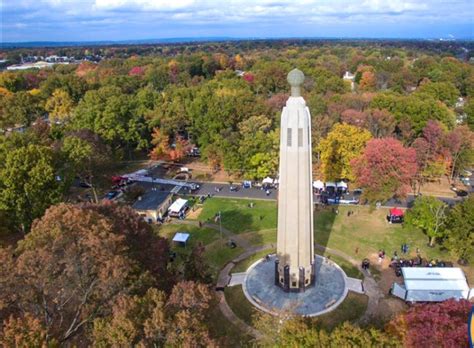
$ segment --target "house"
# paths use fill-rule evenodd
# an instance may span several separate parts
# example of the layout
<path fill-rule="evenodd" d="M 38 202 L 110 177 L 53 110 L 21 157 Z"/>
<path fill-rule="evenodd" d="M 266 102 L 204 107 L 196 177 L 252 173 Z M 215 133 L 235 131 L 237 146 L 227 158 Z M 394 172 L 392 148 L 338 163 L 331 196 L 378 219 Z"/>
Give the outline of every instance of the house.
<path fill-rule="evenodd" d="M 351 91 L 354 91 L 355 87 L 355 75 L 348 71 L 346 71 L 343 77 L 344 82 L 345 81 L 350 81 Z"/>
<path fill-rule="evenodd" d="M 145 221 L 152 223 L 161 220 L 164 216 L 172 202 L 173 193 L 162 191 L 149 191 L 142 196 L 134 203 L 132 207 L 139 215 L 143 217 Z"/>

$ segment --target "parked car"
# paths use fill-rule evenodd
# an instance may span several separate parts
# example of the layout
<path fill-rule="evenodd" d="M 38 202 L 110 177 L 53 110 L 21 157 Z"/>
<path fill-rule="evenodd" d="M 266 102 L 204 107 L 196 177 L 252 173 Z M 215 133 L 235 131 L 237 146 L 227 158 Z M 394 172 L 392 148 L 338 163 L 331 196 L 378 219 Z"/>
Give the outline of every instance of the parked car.
<path fill-rule="evenodd" d="M 110 200 L 111 200 L 117 197 L 119 193 L 118 191 L 110 191 L 106 194 L 105 199 Z"/>
<path fill-rule="evenodd" d="M 468 192 L 464 190 L 459 189 L 455 191 L 455 192 L 458 197 L 464 197 L 468 195 Z"/>
<path fill-rule="evenodd" d="M 230 189 L 231 192 L 237 192 L 239 189 L 239 187 L 234 185 L 231 185 L 229 189 Z"/>
<path fill-rule="evenodd" d="M 200 185 L 195 183 L 191 183 L 189 187 L 190 187 L 191 191 L 195 191 L 199 190 L 200 186 Z"/>
<path fill-rule="evenodd" d="M 470 177 L 460 176 L 460 178 L 459 178 L 462 183 L 467 186 L 470 186 L 471 184 Z"/>

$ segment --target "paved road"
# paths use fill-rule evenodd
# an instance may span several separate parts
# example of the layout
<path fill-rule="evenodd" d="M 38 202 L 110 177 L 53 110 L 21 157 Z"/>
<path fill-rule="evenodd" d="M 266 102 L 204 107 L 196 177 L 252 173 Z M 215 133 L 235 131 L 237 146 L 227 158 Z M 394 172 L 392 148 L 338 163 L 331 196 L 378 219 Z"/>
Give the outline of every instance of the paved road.
<path fill-rule="evenodd" d="M 235 198 L 261 199 L 272 200 L 276 200 L 277 198 L 278 191 L 273 188 L 268 196 L 265 191 L 261 189 L 253 187 L 248 189 L 243 188 L 239 185 L 239 190 L 235 192 L 230 191 L 230 184 L 200 183 L 201 187 L 198 191 L 194 192 L 195 195 L 205 195 L 210 194 L 216 197 Z M 383 206 L 396 207 L 410 207 L 415 199 L 414 195 L 408 195 L 407 199 L 402 201 L 392 199 L 384 203 Z M 453 193 L 453 197 L 437 197 L 441 200 L 449 204 L 454 204 L 463 200 L 460 198 L 455 198 Z M 351 194 L 343 196 L 347 199 L 353 198 Z M 314 195 L 314 201 L 317 202 L 318 198 Z M 220 189 L 218 193 L 216 187 Z M 183 189 L 179 192 L 184 192 Z"/>

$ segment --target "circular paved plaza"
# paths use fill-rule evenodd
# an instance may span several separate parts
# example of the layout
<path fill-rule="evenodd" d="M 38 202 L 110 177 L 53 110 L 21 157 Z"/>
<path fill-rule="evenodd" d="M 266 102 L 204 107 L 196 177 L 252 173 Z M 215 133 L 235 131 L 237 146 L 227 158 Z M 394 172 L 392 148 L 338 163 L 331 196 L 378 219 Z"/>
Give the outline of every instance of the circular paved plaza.
<path fill-rule="evenodd" d="M 343 270 L 336 264 L 321 256 L 316 255 L 316 281 L 314 286 L 308 288 L 302 293 L 292 293 L 283 291 L 280 287 L 274 285 L 274 264 L 276 256 L 272 255 L 269 260 L 261 260 L 255 263 L 247 270 L 247 274 L 243 286 L 244 293 L 248 300 L 256 307 L 266 312 L 273 314 L 284 312 L 290 312 L 301 315 L 308 316 L 315 316 L 323 314 L 335 309 L 346 297 L 348 290 L 346 284 L 346 276 Z"/>

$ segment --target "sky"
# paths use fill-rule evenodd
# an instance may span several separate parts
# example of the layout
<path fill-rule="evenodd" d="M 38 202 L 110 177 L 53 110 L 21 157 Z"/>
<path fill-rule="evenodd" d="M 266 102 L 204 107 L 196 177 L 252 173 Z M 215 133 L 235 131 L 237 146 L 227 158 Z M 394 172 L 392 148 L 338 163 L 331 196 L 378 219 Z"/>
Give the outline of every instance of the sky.
<path fill-rule="evenodd" d="M 1 29 L 0 42 L 62 41 L 140 40 L 144 39 L 218 37 L 249 38 L 326 37 L 361 38 L 474 38 L 474 0 L 295 0 L 291 1 L 283 0 L 1 0 Z"/>

